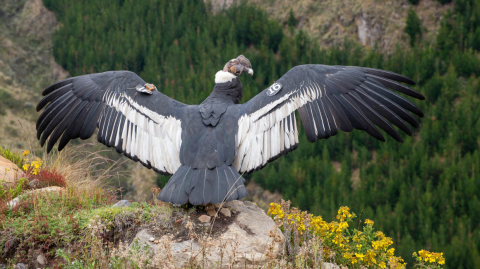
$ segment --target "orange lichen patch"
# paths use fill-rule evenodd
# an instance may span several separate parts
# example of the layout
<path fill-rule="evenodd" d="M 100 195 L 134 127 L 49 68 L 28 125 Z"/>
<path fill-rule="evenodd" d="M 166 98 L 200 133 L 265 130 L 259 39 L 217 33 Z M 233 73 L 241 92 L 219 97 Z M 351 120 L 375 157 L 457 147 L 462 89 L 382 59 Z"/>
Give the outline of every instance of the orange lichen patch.
<path fill-rule="evenodd" d="M 157 88 L 152 84 L 146 83 L 145 86 L 145 88 L 149 90 L 149 91 L 153 91 Z"/>

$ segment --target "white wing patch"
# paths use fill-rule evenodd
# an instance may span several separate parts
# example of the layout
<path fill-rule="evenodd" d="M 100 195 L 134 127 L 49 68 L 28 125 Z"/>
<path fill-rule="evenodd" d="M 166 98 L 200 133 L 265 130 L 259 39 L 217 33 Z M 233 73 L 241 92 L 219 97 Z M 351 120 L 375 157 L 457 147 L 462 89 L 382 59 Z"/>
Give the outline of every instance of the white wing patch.
<path fill-rule="evenodd" d="M 236 137 L 236 154 L 233 166 L 240 172 L 249 172 L 267 165 L 268 161 L 276 157 L 285 151 L 290 149 L 298 144 L 298 132 L 295 115 L 295 110 L 324 96 L 324 92 L 318 84 L 314 82 L 308 87 L 301 86 L 297 89 L 272 102 L 252 113 L 247 115 L 243 115 L 238 121 L 238 131 Z M 315 128 L 325 128 L 319 126 Z M 283 103 L 280 107 L 276 106 Z M 324 119 L 328 123 L 328 119 Z M 318 133 L 317 129 L 314 130 Z"/>
<path fill-rule="evenodd" d="M 107 105 L 115 109 L 117 113 L 115 119 L 108 119 L 105 123 L 106 127 L 101 130 L 105 132 L 109 129 L 108 124 L 112 124 L 118 128 L 116 130 L 112 129 L 112 132 L 116 132 L 116 135 L 110 135 L 111 139 L 110 144 L 117 147 L 122 139 L 123 141 L 121 148 L 124 153 L 136 158 L 145 163 L 150 163 L 150 165 L 158 170 L 174 174 L 181 165 L 179 157 L 181 144 L 181 121 L 171 116 L 165 117 L 147 108 L 140 105 L 131 98 L 123 93 L 119 94 L 114 91 L 107 91 L 104 100 Z M 122 129 L 117 123 L 121 118 L 120 114 L 126 118 Z M 107 137 L 107 134 L 102 132 L 103 137 Z M 112 140 L 115 136 L 115 141 Z"/>

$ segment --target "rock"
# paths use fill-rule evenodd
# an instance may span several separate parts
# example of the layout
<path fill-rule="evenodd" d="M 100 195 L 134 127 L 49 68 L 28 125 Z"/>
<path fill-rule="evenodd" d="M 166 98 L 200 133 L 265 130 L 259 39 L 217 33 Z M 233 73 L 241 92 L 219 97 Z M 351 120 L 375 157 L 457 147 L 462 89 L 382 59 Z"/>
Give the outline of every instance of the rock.
<path fill-rule="evenodd" d="M 14 269 L 28 269 L 26 265 L 22 263 L 19 263 L 12 268 Z"/>
<path fill-rule="evenodd" d="M 271 245 L 272 252 L 270 256 L 279 257 L 283 249 L 284 236 L 270 217 L 266 215 L 265 211 L 261 209 L 253 203 L 246 201 L 231 201 L 224 205 L 237 213 L 234 216 L 219 229 L 216 225 L 206 231 L 206 235 L 210 235 L 212 240 L 203 241 L 195 239 L 191 241 L 189 236 L 172 236 L 171 238 L 163 237 L 159 240 L 161 244 L 155 244 L 147 240 L 153 236 L 148 229 L 142 229 L 136 235 L 134 239 L 141 243 L 149 246 L 148 250 L 151 256 L 161 258 L 156 260 L 166 263 L 153 265 L 160 268 L 169 267 L 191 267 L 195 264 L 201 264 L 206 268 L 237 268 L 250 267 L 261 268 L 268 260 L 266 253 Z M 202 251 L 206 247 L 206 255 L 202 255 Z M 270 235 L 271 230 L 275 236 L 275 240 Z M 173 254 L 169 260 L 167 253 Z M 204 215 L 200 217 L 211 218 L 208 216 Z"/>
<path fill-rule="evenodd" d="M 154 244 L 158 244 L 159 242 L 160 241 L 156 240 L 155 239 Z"/>
<path fill-rule="evenodd" d="M 211 10 L 215 13 L 225 9 L 228 9 L 233 3 L 237 1 L 238 0 L 214 0 L 212 1 L 208 0 L 204 0 L 205 5 L 206 4 L 210 4 L 211 6 Z"/>
<path fill-rule="evenodd" d="M 155 238 L 154 237 L 150 237 L 148 240 L 151 242 L 154 242 L 155 240 Z"/>
<path fill-rule="evenodd" d="M 337 265 L 332 263 L 323 263 L 323 267 L 321 268 L 326 269 L 339 269 L 341 268 Z"/>
<path fill-rule="evenodd" d="M 39 183 L 38 179 L 34 179 L 28 183 L 29 188 L 33 189 L 36 188 Z"/>
<path fill-rule="evenodd" d="M 15 179 L 19 178 L 21 174 L 21 171 L 16 164 L 7 159 L 2 156 L 0 156 L 0 184 L 1 184 L 5 187 L 13 187 L 15 183 Z"/>
<path fill-rule="evenodd" d="M 227 208 L 222 208 L 220 211 L 220 213 L 227 217 L 231 217 L 231 211 Z"/>
<path fill-rule="evenodd" d="M 200 222 L 205 223 L 209 223 L 211 219 L 211 217 L 206 215 L 203 215 L 198 218 Z"/>
<path fill-rule="evenodd" d="M 29 195 L 34 194 L 38 194 L 44 192 L 59 192 L 63 190 L 64 190 L 64 188 L 56 186 L 50 186 L 52 187 L 48 187 L 39 189 L 32 190 L 22 194 L 19 196 L 8 202 L 7 205 L 10 209 L 14 208 L 19 202 L 22 198 L 23 199 Z"/>
<path fill-rule="evenodd" d="M 208 215 L 212 217 L 213 217 L 217 214 L 216 213 L 215 209 L 208 209 L 207 212 Z"/>
<path fill-rule="evenodd" d="M 118 201 L 115 205 L 114 203 L 113 207 L 129 207 L 130 205 L 130 204 L 128 200 L 122 200 Z"/>
<path fill-rule="evenodd" d="M 28 108 L 26 109 L 33 108 L 35 106 L 32 102 L 28 102 L 28 101 L 24 103 L 24 108 Z"/>
<path fill-rule="evenodd" d="M 42 254 L 41 254 L 37 256 L 37 262 L 41 265 L 45 265 L 46 263 L 46 259 L 44 255 Z"/>

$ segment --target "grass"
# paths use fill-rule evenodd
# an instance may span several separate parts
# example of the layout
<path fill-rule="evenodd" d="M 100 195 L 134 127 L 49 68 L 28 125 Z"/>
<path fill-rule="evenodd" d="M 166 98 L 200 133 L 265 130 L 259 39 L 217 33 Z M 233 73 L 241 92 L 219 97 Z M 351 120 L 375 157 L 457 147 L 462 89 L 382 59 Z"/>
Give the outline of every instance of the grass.
<path fill-rule="evenodd" d="M 93 215 L 108 211 L 98 212 L 94 209 L 112 205 L 116 200 L 114 191 L 108 187 L 108 180 L 118 163 L 113 163 L 105 171 L 97 171 L 96 167 L 109 162 L 98 153 L 90 153 L 82 152 L 79 147 L 72 147 L 60 153 L 49 155 L 44 160 L 29 161 L 35 157 L 30 155 L 30 151 L 26 151 L 21 155 L 3 146 L 0 150 L 0 154 L 13 162 L 23 170 L 23 176 L 15 181 L 15 185 L 7 189 L 0 187 L 0 246 L 4 257 L 8 257 L 14 260 L 27 262 L 33 250 L 40 249 L 55 256 L 55 250 L 76 241 L 81 241 L 84 231 Z M 61 186 L 61 192 L 39 192 L 34 190 L 50 186 Z M 12 199 L 20 195 L 19 203 L 12 209 L 7 203 Z"/>

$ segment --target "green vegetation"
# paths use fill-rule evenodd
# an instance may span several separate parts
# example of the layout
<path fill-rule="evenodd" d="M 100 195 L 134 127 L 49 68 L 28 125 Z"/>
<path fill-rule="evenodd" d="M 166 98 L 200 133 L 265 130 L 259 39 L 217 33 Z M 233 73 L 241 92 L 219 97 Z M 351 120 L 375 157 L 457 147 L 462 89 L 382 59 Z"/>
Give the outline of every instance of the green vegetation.
<path fill-rule="evenodd" d="M 410 37 L 410 44 L 413 48 L 417 40 L 417 38 L 420 39 L 421 35 L 421 22 L 416 13 L 414 9 L 410 8 L 408 12 L 407 17 L 405 31 Z"/>
<path fill-rule="evenodd" d="M 0 101 L 1 99 L 0 106 L 0 115 L 5 115 L 6 113 L 6 109 L 13 109 L 16 111 L 18 111 L 19 107 L 21 104 L 19 100 L 14 99 L 12 95 L 6 91 L 2 89 L 0 89 Z"/>
<path fill-rule="evenodd" d="M 326 221 L 333 220 L 339 206 L 347 206 L 359 214 L 360 219 L 374 219 L 376 228 L 391 236 L 398 255 L 402 256 L 409 265 L 414 264 L 413 252 L 422 249 L 444 253 L 447 268 L 480 268 L 480 139 L 480 62 L 478 55 L 480 42 L 480 0 L 455 0 L 454 10 L 444 16 L 436 43 L 412 48 L 399 48 L 391 55 L 383 55 L 354 44 L 347 44 L 341 48 L 320 49 L 303 31 L 290 35 L 283 35 L 281 25 L 267 18 L 266 13 L 244 4 L 212 16 L 201 1 L 170 1 L 154 0 L 146 2 L 115 0 L 96 1 L 44 0 L 45 5 L 56 12 L 63 26 L 57 32 L 54 42 L 55 59 L 73 75 L 117 69 L 128 69 L 136 72 L 163 92 L 180 101 L 192 104 L 198 103 L 209 94 L 214 84 L 213 77 L 228 59 L 243 53 L 250 59 L 255 70 L 255 77 L 242 77 L 245 101 L 272 83 L 290 68 L 298 64 L 313 63 L 366 66 L 385 69 L 407 75 L 419 83 L 415 88 L 427 96 L 426 102 L 415 101 L 426 112 L 421 127 L 413 138 L 405 137 L 405 142 L 401 145 L 388 138 L 386 143 L 378 142 L 363 132 L 341 133 L 333 138 L 313 144 L 308 143 L 303 133 L 298 149 L 249 177 L 271 191 L 278 191 L 295 205 L 316 215 L 322 215 Z M 169 178 L 161 177 L 161 185 Z M 336 169 L 332 161 L 340 164 Z"/>
<path fill-rule="evenodd" d="M 17 152 L 13 150 L 6 146 L 2 147 L 0 145 L 0 155 L 9 160 L 15 164 L 20 168 L 22 167 L 23 163 L 23 159 L 21 155 Z"/>
<path fill-rule="evenodd" d="M 70 258 L 62 250 L 69 250 L 71 256 L 86 261 L 91 261 L 99 267 L 94 255 L 104 255 L 102 248 L 104 240 L 116 244 L 132 235 L 138 228 L 151 222 L 167 221 L 174 211 L 170 208 L 144 203 L 133 203 L 128 207 L 112 207 L 116 200 L 114 191 L 103 187 L 106 179 L 101 176 L 92 178 L 97 167 L 90 162 L 86 162 L 79 152 L 68 150 L 69 160 L 62 154 L 57 154 L 56 159 L 62 163 L 63 167 L 59 166 L 58 162 L 44 161 L 38 158 L 35 162 L 28 159 L 33 158 L 28 151 L 24 151 L 22 160 L 24 164 L 21 178 L 15 181 L 13 185 L 5 186 L 0 183 L 0 263 L 7 262 L 8 269 L 18 262 L 29 263 L 35 256 L 35 251 L 41 251 L 50 260 L 56 257 Z M 63 187 L 50 192 L 37 190 L 47 186 L 59 186 Z M 16 155 L 3 147 L 0 154 L 8 156 Z M 8 202 L 17 197 L 18 201 L 13 206 Z M 99 248 L 94 250 L 93 243 Z M 8 151 L 10 155 L 4 153 Z M 91 153 L 87 156 L 92 157 Z"/>

